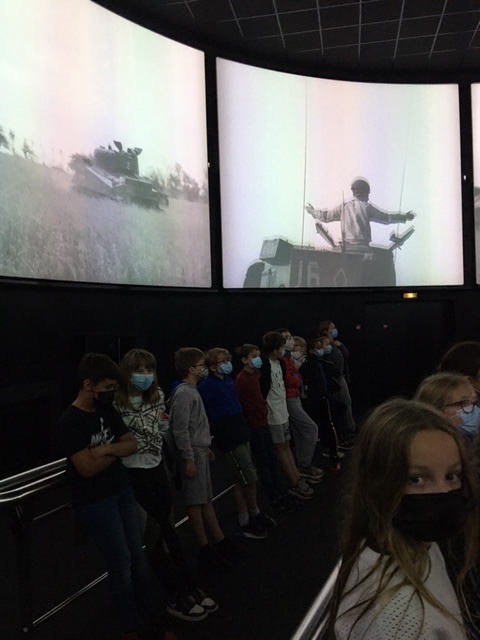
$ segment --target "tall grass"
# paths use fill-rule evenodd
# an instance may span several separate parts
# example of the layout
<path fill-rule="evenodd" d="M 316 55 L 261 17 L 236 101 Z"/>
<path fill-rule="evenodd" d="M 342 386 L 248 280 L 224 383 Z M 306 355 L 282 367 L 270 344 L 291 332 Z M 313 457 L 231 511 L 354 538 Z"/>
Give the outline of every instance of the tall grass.
<path fill-rule="evenodd" d="M 18 277 L 82 282 L 141 285 L 210 287 L 210 245 L 208 204 L 171 199 L 169 207 L 162 211 L 143 208 L 134 204 L 117 202 L 106 198 L 91 197 L 71 189 L 71 176 L 60 170 L 43 166 L 16 156 L 0 153 L 0 275 Z"/>

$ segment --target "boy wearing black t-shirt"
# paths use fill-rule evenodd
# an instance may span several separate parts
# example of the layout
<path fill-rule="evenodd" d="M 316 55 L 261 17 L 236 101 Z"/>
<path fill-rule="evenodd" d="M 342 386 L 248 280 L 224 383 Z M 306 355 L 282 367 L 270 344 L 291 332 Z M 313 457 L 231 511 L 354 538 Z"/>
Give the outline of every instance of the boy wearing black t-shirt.
<path fill-rule="evenodd" d="M 112 405 L 119 374 L 118 366 L 106 355 L 89 353 L 82 358 L 78 371 L 80 388 L 75 401 L 66 409 L 59 422 L 59 445 L 67 460 L 67 477 L 72 487 L 73 499 L 80 521 L 99 549 L 107 565 L 111 596 L 118 613 L 124 633 L 123 640 L 139 640 L 142 621 L 152 620 L 155 615 L 155 607 L 143 545 L 138 509 L 126 470 L 120 459 L 137 451 L 137 443 Z"/>

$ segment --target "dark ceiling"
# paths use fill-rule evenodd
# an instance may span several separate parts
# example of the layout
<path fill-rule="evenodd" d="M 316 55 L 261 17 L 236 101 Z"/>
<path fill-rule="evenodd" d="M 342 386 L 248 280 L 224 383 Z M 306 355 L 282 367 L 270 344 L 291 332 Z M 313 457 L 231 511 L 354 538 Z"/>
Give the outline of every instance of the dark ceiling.
<path fill-rule="evenodd" d="M 390 75 L 429 76 L 433 78 L 478 79 L 480 68 L 480 0 L 95 0 L 108 7 L 155 30 L 211 52 L 282 69 L 290 69 L 317 75 Z"/>

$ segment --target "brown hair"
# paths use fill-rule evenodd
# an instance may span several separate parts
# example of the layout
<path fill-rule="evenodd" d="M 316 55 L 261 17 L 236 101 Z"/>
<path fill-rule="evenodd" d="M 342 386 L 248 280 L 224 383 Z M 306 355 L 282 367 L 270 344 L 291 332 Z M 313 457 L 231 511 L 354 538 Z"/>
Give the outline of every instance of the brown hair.
<path fill-rule="evenodd" d="M 127 406 L 131 403 L 129 399 L 132 391 L 131 379 L 132 375 L 138 367 L 143 366 L 153 370 L 153 382 L 149 389 L 142 394 L 143 400 L 148 403 L 152 403 L 158 401 L 160 397 L 156 371 L 156 360 L 154 354 L 142 349 L 132 349 L 124 355 L 120 364 L 120 374 L 119 387 L 116 396 L 116 401 L 119 406 Z"/>
<path fill-rule="evenodd" d="M 346 514 L 340 548 L 342 561 L 331 602 L 329 625 L 332 630 L 342 598 L 351 590 L 345 591 L 347 581 L 359 557 L 367 546 L 367 540 L 373 540 L 381 550 L 378 561 L 352 589 L 368 580 L 377 570 L 381 569 L 381 576 L 374 594 L 355 605 L 345 613 L 351 614 L 352 610 L 359 612 L 354 625 L 374 604 L 383 608 L 401 587 L 407 584 L 412 587 L 415 595 L 453 619 L 451 615 L 425 587 L 424 577 L 429 571 L 429 557 L 426 543 L 415 540 L 393 526 L 393 517 L 399 507 L 408 478 L 410 444 L 414 436 L 422 430 L 438 430 L 446 433 L 453 438 L 458 448 L 462 464 L 462 490 L 472 504 L 476 504 L 476 487 L 460 434 L 437 409 L 418 401 L 399 399 L 387 400 L 372 412 L 363 426 L 360 434 L 346 500 Z M 476 507 L 470 514 L 463 529 L 465 540 L 465 561 L 457 579 L 457 592 L 465 609 L 468 614 L 463 593 L 463 581 L 467 572 L 475 564 L 478 542 L 478 515 Z M 398 586 L 386 588 L 393 574 L 399 574 L 403 577 Z"/>
<path fill-rule="evenodd" d="M 178 374 L 183 378 L 187 376 L 190 368 L 196 365 L 199 359 L 204 359 L 204 353 L 200 349 L 193 347 L 183 347 L 176 351 L 174 355 L 175 367 Z"/>
<path fill-rule="evenodd" d="M 259 347 L 256 345 L 248 343 L 246 343 L 241 346 L 237 347 L 235 351 L 239 358 L 248 358 L 249 355 L 255 351 L 260 351 Z"/>

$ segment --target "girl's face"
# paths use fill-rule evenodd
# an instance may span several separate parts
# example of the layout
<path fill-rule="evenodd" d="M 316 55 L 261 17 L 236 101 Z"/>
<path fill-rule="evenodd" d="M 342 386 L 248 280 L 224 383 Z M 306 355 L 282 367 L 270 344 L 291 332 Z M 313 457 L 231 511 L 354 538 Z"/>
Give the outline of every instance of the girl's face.
<path fill-rule="evenodd" d="M 417 433 L 412 440 L 409 455 L 409 474 L 405 494 L 415 494 L 444 493 L 461 488 L 462 465 L 459 451 L 456 442 L 448 433 L 437 430 L 425 430 Z"/>
<path fill-rule="evenodd" d="M 141 363 L 134 369 L 134 373 L 140 374 L 142 375 L 153 374 L 154 372 L 154 368 L 145 366 L 145 363 Z"/>
<path fill-rule="evenodd" d="M 465 407 L 467 403 L 470 405 L 465 408 L 473 410 L 473 406 L 471 403 L 476 402 L 476 394 L 474 388 L 466 381 L 464 385 L 459 386 L 455 391 L 451 392 L 448 398 L 448 402 L 443 406 L 443 412 L 454 426 L 459 427 L 463 424 L 461 416 L 456 415 L 458 411 Z"/>

